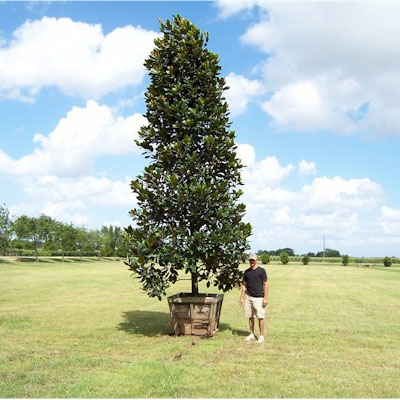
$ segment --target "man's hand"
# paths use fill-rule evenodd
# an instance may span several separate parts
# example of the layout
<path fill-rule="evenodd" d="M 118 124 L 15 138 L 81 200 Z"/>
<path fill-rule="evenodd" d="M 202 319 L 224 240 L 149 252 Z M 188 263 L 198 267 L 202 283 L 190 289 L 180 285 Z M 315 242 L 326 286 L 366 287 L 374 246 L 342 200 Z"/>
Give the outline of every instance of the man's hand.
<path fill-rule="evenodd" d="M 268 299 L 264 298 L 263 301 L 263 307 L 267 306 L 268 304 Z"/>

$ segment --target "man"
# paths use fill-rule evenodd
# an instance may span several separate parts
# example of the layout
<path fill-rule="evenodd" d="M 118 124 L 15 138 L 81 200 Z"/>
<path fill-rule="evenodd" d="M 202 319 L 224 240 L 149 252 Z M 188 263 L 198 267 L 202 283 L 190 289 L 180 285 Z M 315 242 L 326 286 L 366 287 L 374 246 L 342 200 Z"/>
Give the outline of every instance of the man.
<path fill-rule="evenodd" d="M 244 311 L 245 317 L 249 319 L 249 325 L 250 333 L 245 340 L 249 341 L 257 339 L 254 334 L 255 320 L 256 316 L 258 320 L 260 335 L 257 342 L 262 344 L 264 341 L 265 319 L 265 307 L 268 303 L 268 280 L 266 271 L 262 267 L 258 266 L 256 254 L 251 254 L 249 258 L 250 267 L 244 273 L 242 281 L 240 300 L 240 306 L 244 306 Z"/>

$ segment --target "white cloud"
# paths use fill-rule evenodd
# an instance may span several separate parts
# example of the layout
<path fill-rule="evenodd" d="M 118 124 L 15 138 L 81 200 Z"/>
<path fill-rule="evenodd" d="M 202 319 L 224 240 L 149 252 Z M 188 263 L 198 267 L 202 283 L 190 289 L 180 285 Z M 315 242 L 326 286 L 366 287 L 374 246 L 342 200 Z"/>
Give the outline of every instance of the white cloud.
<path fill-rule="evenodd" d="M 113 181 L 107 178 L 98 178 L 91 176 L 83 176 L 76 178 L 61 178 L 54 176 L 46 176 L 35 179 L 25 187 L 26 193 L 32 198 L 43 198 L 50 203 L 73 203 L 77 207 L 103 206 L 111 204 L 125 206 L 131 204 L 133 196 L 129 187 L 130 178 L 127 178 L 123 181 Z"/>
<path fill-rule="evenodd" d="M 341 210 L 362 209 L 366 210 L 378 207 L 383 202 L 383 190 L 381 186 L 367 178 L 346 180 L 340 177 L 329 178 L 327 177 L 319 177 L 314 180 L 311 185 L 307 185 L 303 187 L 302 192 L 304 199 L 303 208 L 306 213 L 319 214 L 329 213 L 334 211 Z"/>
<path fill-rule="evenodd" d="M 229 88 L 225 93 L 226 98 L 229 105 L 229 109 L 232 116 L 235 116 L 245 111 L 250 101 L 255 97 L 263 93 L 264 91 L 262 84 L 256 80 L 250 80 L 241 75 L 237 75 L 233 73 L 229 73 L 226 77 L 226 81 Z"/>
<path fill-rule="evenodd" d="M 253 146 L 252 146 L 248 144 L 238 144 L 236 152 L 238 157 L 241 161 L 244 166 L 248 167 L 254 164 L 255 160 L 255 152 Z M 0 155 L 1 157 L 1 152 Z"/>
<path fill-rule="evenodd" d="M 251 154 L 250 161 L 242 172 L 242 180 L 244 184 L 244 193 L 243 200 L 247 205 L 247 212 L 250 219 L 258 219 L 260 210 L 267 209 L 276 211 L 277 208 L 294 203 L 299 194 L 280 187 L 279 186 L 285 178 L 289 176 L 295 167 L 291 164 L 284 166 L 281 165 L 276 157 L 267 157 L 260 161 L 255 161 L 255 155 L 254 148 L 250 145 L 240 145 L 239 148 L 246 154 Z M 287 214 L 290 209 L 285 209 Z"/>
<path fill-rule="evenodd" d="M 316 174 L 316 166 L 314 162 L 308 162 L 305 160 L 301 160 L 298 166 L 299 174 L 300 175 Z"/>
<path fill-rule="evenodd" d="M 259 20 L 243 33 L 241 41 L 255 47 L 266 54 L 264 65 L 264 79 L 262 83 L 271 95 L 263 104 L 263 109 L 272 119 L 277 127 L 283 130 L 306 131 L 321 130 L 342 133 L 366 132 L 370 134 L 400 134 L 399 92 L 400 88 L 400 53 L 398 16 L 400 12 L 400 2 L 341 2 L 337 4 L 320 1 L 258 1 L 232 2 L 224 0 L 217 2 L 223 16 L 230 16 L 257 6 Z"/>
<path fill-rule="evenodd" d="M 277 186 L 281 182 L 283 178 L 289 175 L 294 168 L 293 164 L 289 164 L 285 166 L 281 166 L 277 158 L 273 156 L 271 157 L 267 157 L 259 162 L 255 162 L 243 171 L 242 176 L 244 182 L 248 185 L 255 188 L 262 188 L 266 186 Z"/>
<path fill-rule="evenodd" d="M 316 173 L 317 168 L 315 163 L 302 160 L 298 163 L 298 181 L 299 189 L 286 189 L 286 179 L 296 179 L 291 173 L 295 169 L 292 163 L 282 167 L 277 157 L 268 157 L 259 162 L 254 160 L 243 172 L 244 192 L 242 200 L 246 205 L 246 220 L 253 225 L 253 235 L 251 239 L 253 250 L 292 247 L 297 253 L 322 250 L 322 239 L 325 235 L 329 240 L 328 247 L 337 249 L 346 254 L 350 242 L 355 248 L 365 246 L 365 243 L 371 243 L 371 251 L 375 248 L 372 245 L 378 238 L 388 237 L 388 243 L 399 237 L 398 233 L 400 218 L 400 211 L 384 207 L 384 193 L 381 185 L 366 178 L 345 179 L 341 177 L 317 177 L 307 184 L 302 184 L 303 180 Z M 248 154 L 252 154 L 250 144 L 241 148 Z"/>
<path fill-rule="evenodd" d="M 306 130 L 312 128 L 315 123 L 315 119 L 321 119 L 325 114 L 323 111 L 324 106 L 323 101 L 318 90 L 312 83 L 304 82 L 299 82 L 294 85 L 288 85 L 275 92 L 270 100 L 264 103 L 263 108 L 274 120 L 279 125 L 289 126 L 294 129 Z M 322 119 L 322 126 L 324 126 L 324 122 Z"/>
<path fill-rule="evenodd" d="M 32 153 L 14 161 L 6 154 L 0 151 L 0 171 L 6 174 L 21 176 L 36 176 L 40 175 L 73 176 L 81 175 L 90 172 L 97 157 L 104 155 L 120 155 L 136 152 L 136 146 L 133 141 L 137 136 L 139 128 L 147 121 L 141 114 L 134 114 L 125 118 L 115 114 L 111 108 L 105 105 L 100 105 L 91 99 L 84 107 L 73 107 L 48 136 L 41 134 L 36 134 L 33 140 L 38 145 Z"/>
<path fill-rule="evenodd" d="M 126 208 L 126 213 L 136 205 L 136 198 L 130 188 L 130 183 L 131 179 L 127 177 L 123 180 L 113 181 L 107 178 L 98 178 L 91 176 L 84 176 L 72 178 L 65 178 L 54 176 L 44 176 L 33 178 L 24 185 L 27 202 L 14 206 L 9 210 L 16 215 L 21 215 L 25 213 L 29 215 L 36 215 L 43 213 L 61 221 L 70 222 L 78 226 L 85 225 L 93 225 L 97 227 L 110 217 L 110 210 L 113 207 L 122 207 Z M 91 209 L 97 210 L 107 209 L 109 210 L 104 216 L 104 221 L 97 215 L 92 214 Z"/>
<path fill-rule="evenodd" d="M 272 210 L 274 210 L 285 204 L 289 205 L 293 205 L 297 203 L 300 199 L 299 193 L 282 188 L 279 187 L 273 188 L 269 186 L 265 186 L 263 187 L 259 187 L 257 196 L 255 196 L 253 201 L 259 205 L 266 206 Z"/>
<path fill-rule="evenodd" d="M 398 223 L 400 222 L 400 209 L 396 209 L 390 208 L 385 206 L 381 208 L 381 213 L 383 218 L 385 218 L 389 219 Z"/>
<path fill-rule="evenodd" d="M 151 31 L 147 31 L 139 27 L 128 26 L 116 29 L 108 34 L 104 34 L 100 25 L 94 25 L 73 21 L 69 18 L 60 18 L 44 17 L 40 20 L 28 21 L 15 31 L 13 40 L 7 46 L 3 44 L 0 48 L 0 97 L 33 102 L 42 88 L 54 85 L 67 95 L 77 95 L 87 98 L 97 98 L 104 94 L 127 86 L 140 84 L 145 74 L 143 63 L 153 47 L 153 42 L 157 34 Z"/>
<path fill-rule="evenodd" d="M 291 218 L 290 211 L 291 211 L 290 207 L 286 206 L 283 206 L 275 211 L 272 222 L 275 224 L 286 224 L 290 222 Z"/>
<path fill-rule="evenodd" d="M 262 4 L 264 0 L 218 0 L 216 3 L 220 10 L 221 17 L 226 18 L 231 16 L 239 12 L 243 12 L 245 10 L 251 10 L 255 5 Z"/>
<path fill-rule="evenodd" d="M 396 209 L 390 208 L 386 206 L 381 207 L 380 223 L 382 228 L 385 233 L 390 235 L 393 239 L 394 237 L 399 244 L 400 242 L 400 209 Z"/>

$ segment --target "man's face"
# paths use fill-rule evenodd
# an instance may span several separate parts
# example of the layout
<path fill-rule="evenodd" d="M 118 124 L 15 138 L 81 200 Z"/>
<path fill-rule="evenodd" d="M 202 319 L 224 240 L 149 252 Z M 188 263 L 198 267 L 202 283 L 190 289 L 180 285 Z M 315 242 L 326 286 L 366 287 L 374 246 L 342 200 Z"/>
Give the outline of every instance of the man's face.
<path fill-rule="evenodd" d="M 249 262 L 251 267 L 254 267 L 256 264 L 256 260 L 252 259 L 250 259 Z"/>

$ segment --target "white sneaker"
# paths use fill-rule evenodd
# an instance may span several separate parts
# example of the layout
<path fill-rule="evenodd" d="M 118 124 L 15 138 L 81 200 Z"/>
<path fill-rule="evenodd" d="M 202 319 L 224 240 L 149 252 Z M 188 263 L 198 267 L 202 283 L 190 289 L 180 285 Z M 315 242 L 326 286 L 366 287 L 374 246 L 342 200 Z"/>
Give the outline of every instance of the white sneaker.
<path fill-rule="evenodd" d="M 257 342 L 258 343 L 263 343 L 264 341 L 264 336 L 260 336 Z"/>
<path fill-rule="evenodd" d="M 247 341 L 256 340 L 256 339 L 253 333 L 249 334 L 245 339 L 245 341 Z"/>

